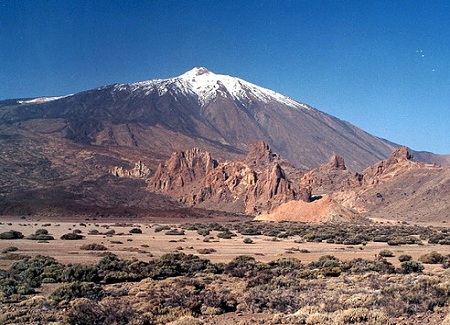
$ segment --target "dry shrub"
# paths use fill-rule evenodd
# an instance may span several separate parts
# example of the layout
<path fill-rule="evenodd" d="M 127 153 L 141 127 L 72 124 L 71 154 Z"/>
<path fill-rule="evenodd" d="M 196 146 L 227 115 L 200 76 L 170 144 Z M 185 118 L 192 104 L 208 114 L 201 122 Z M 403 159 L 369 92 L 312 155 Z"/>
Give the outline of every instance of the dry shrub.
<path fill-rule="evenodd" d="M 312 314 L 307 317 L 305 323 L 309 325 L 323 325 L 330 324 L 330 317 L 326 314 L 316 312 Z"/>
<path fill-rule="evenodd" d="M 445 260 L 445 256 L 435 251 L 432 251 L 432 252 L 425 254 L 419 257 L 419 261 L 425 264 L 439 264 L 444 262 Z"/>
<path fill-rule="evenodd" d="M 201 310 L 202 315 L 219 315 L 223 313 L 223 310 L 217 307 L 203 306 L 202 305 Z"/>
<path fill-rule="evenodd" d="M 170 226 L 166 225 L 159 225 L 161 226 L 156 226 L 154 229 L 155 232 L 160 232 L 164 230 L 170 230 L 171 228 Z"/>
<path fill-rule="evenodd" d="M 414 277 L 408 276 L 397 276 L 394 282 L 383 287 L 381 291 L 381 295 L 377 305 L 381 305 L 388 315 L 394 317 L 398 317 L 402 315 L 412 315 L 435 310 L 435 308 L 444 306 L 448 301 L 449 292 L 447 287 L 442 285 L 440 278 L 436 276 L 420 275 Z"/>
<path fill-rule="evenodd" d="M 327 314 L 321 313 L 321 309 L 317 306 L 308 305 L 303 307 L 296 312 L 290 315 L 277 314 L 274 318 L 274 323 L 277 324 L 329 324 L 329 318 Z"/>
<path fill-rule="evenodd" d="M 201 248 L 203 249 L 199 249 L 196 251 L 200 254 L 210 254 L 215 252 L 217 251 L 213 248 Z"/>
<path fill-rule="evenodd" d="M 168 323 L 168 325 L 201 325 L 205 323 L 199 319 L 195 318 L 192 316 L 182 316 L 182 317 L 175 321 Z"/>
<path fill-rule="evenodd" d="M 116 300 L 112 298 L 106 298 L 99 302 L 92 301 L 86 298 L 81 298 L 73 301 L 67 314 L 66 319 L 67 323 L 72 324 L 89 324 L 94 325 L 99 324 L 145 324 L 149 321 L 136 313 L 129 303 Z"/>
<path fill-rule="evenodd" d="M 343 303 L 346 308 L 363 308 L 363 307 L 367 308 L 371 307 L 375 304 L 376 304 L 377 297 L 373 294 L 360 293 L 356 293 L 347 298 Z"/>
<path fill-rule="evenodd" d="M 441 324 L 442 325 L 450 325 L 450 312 L 449 312 L 444 319 Z"/>
<path fill-rule="evenodd" d="M 381 312 L 377 311 L 372 311 L 366 308 L 352 308 L 344 310 L 340 310 L 333 313 L 331 317 L 331 323 L 336 325 L 353 324 L 376 325 L 386 325 L 390 324 L 389 317 L 385 314 Z"/>
<path fill-rule="evenodd" d="M 86 244 L 81 246 L 80 249 L 83 250 L 89 250 L 102 251 L 107 250 L 107 247 L 101 244 L 93 243 L 89 244 Z"/>

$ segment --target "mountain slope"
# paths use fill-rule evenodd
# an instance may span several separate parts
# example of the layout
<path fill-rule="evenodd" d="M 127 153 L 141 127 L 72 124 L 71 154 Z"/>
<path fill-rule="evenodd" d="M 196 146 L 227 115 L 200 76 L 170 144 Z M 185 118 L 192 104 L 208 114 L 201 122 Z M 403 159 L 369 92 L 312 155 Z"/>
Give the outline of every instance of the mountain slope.
<path fill-rule="evenodd" d="M 350 124 L 279 94 L 233 77 L 215 74 L 203 68 L 196 68 L 178 77 L 162 80 L 153 80 L 131 84 L 116 84 L 65 97 L 23 101 L 1 108 L 1 124 L 18 125 L 35 131 L 37 121 L 53 125 L 53 133 L 81 144 L 98 146 L 138 148 L 143 154 L 169 156 L 172 152 L 198 147 L 209 151 L 217 157 L 233 159 L 239 156 L 243 157 L 250 143 L 260 140 L 267 142 L 275 151 L 296 166 L 306 168 L 316 167 L 334 153 L 344 156 L 350 169 L 360 170 L 386 156 L 395 148 L 394 144 L 370 135 Z"/>

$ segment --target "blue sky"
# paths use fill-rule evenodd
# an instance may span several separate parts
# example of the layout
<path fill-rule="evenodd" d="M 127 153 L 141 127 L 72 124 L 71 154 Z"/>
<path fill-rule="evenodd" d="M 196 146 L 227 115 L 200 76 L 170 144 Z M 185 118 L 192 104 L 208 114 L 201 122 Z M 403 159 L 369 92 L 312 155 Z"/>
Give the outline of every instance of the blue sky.
<path fill-rule="evenodd" d="M 196 66 L 203 66 L 214 72 L 238 77 L 289 96 L 356 125 L 372 134 L 415 149 L 450 155 L 450 1 L 422 0 L 387 1 L 345 0 L 277 1 L 273 0 L 217 1 L 118 1 L 0 0 L 0 99 L 64 95 L 118 82 L 131 82 L 177 76 Z"/>

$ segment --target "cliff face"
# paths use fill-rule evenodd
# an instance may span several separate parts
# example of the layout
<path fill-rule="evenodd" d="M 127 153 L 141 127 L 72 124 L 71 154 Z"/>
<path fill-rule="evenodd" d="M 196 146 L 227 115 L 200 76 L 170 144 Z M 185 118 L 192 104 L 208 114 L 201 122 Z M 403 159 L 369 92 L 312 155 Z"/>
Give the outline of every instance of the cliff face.
<path fill-rule="evenodd" d="M 186 152 L 174 153 L 170 159 L 163 164 L 159 165 L 155 173 L 148 182 L 148 186 L 151 191 L 165 193 L 181 202 L 190 206 L 219 209 L 220 210 L 256 214 L 269 211 L 284 202 L 299 199 L 309 201 L 310 197 L 310 192 L 308 188 L 300 188 L 297 183 L 290 179 L 282 166 L 283 162 L 277 155 L 272 153 L 269 147 L 264 142 L 260 141 L 250 146 L 249 153 L 244 161 L 226 162 L 219 163 L 211 157 L 209 153 L 196 149 Z"/>
<path fill-rule="evenodd" d="M 168 193 L 169 195 L 178 193 L 184 189 L 190 189 L 195 186 L 205 178 L 207 174 L 217 167 L 217 161 L 211 158 L 210 153 L 202 151 L 197 148 L 186 151 L 172 153 L 171 158 L 164 163 L 159 165 L 155 173 L 149 182 L 149 188 L 154 190 Z"/>

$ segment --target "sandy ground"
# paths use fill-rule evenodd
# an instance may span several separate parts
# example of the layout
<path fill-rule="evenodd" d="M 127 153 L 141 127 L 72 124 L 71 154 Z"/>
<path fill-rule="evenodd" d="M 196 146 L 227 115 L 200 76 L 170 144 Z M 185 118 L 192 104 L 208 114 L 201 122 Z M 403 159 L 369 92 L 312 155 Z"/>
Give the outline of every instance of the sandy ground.
<path fill-rule="evenodd" d="M 193 231 L 185 230 L 185 235 L 166 235 L 164 230 L 160 232 L 155 232 L 156 226 L 164 223 L 147 222 L 142 220 L 138 222 L 121 221 L 122 224 L 99 222 L 93 221 L 67 222 L 44 221 L 13 219 L 0 219 L 0 233 L 10 230 L 16 230 L 27 236 L 34 233 L 38 229 L 46 229 L 55 239 L 42 244 L 30 239 L 7 240 L 0 240 L 0 252 L 8 247 L 13 246 L 19 249 L 14 253 L 33 256 L 40 255 L 52 256 L 62 263 L 94 263 L 100 259 L 101 252 L 83 250 L 79 248 L 83 245 L 92 243 L 103 244 L 111 252 L 126 260 L 134 258 L 145 261 L 149 260 L 167 253 L 180 252 L 197 255 L 215 262 L 228 262 L 238 255 L 250 255 L 263 262 L 267 262 L 281 258 L 296 258 L 306 263 L 316 260 L 321 256 L 329 254 L 343 260 L 350 260 L 355 258 L 374 259 L 376 254 L 384 249 L 388 249 L 394 253 L 395 257 L 387 259 L 395 265 L 399 265 L 397 257 L 403 254 L 410 254 L 415 259 L 424 254 L 434 250 L 444 254 L 450 254 L 450 246 L 426 244 L 418 245 L 389 246 L 385 243 L 369 243 L 365 246 L 360 245 L 350 246 L 334 244 L 308 242 L 296 243 L 301 237 L 273 240 L 273 238 L 261 235 L 257 236 L 245 236 L 239 235 L 231 239 L 219 239 L 215 230 L 210 234 L 215 238 L 208 242 L 203 242 L 204 237 Z M 76 229 L 80 230 L 85 237 L 81 240 L 60 240 L 61 235 L 71 232 Z M 93 230 L 98 230 L 101 234 L 113 229 L 116 233 L 112 236 L 102 235 L 93 235 L 87 234 Z M 6 269 L 13 261 L 0 259 L 0 269 Z M 212 248 L 216 251 L 209 254 L 201 254 L 197 251 L 205 248 Z M 131 229 L 137 227 L 143 230 L 141 234 L 128 233 Z M 426 271 L 441 268 L 437 265 L 426 265 Z M 245 244 L 242 239 L 249 237 L 253 240 L 253 244 Z M 179 224 L 166 223 L 172 227 L 180 229 Z M 309 253 L 299 252 L 307 249 Z M 0 253 L 0 258 L 5 255 Z"/>

